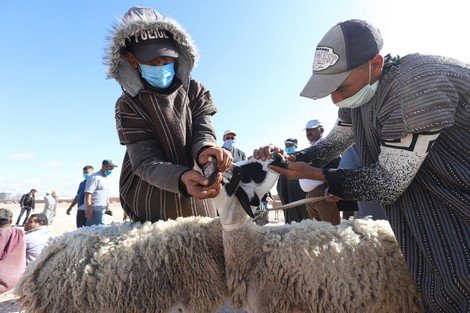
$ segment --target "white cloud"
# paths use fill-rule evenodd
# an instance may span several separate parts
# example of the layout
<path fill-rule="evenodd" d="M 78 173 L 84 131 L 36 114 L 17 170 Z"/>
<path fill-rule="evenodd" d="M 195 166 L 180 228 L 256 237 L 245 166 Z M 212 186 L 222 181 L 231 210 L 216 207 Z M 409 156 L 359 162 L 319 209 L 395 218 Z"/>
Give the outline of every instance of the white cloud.
<path fill-rule="evenodd" d="M 44 168 L 57 168 L 62 167 L 62 162 L 53 160 L 46 163 L 43 163 L 42 166 Z"/>
<path fill-rule="evenodd" d="M 26 152 L 23 152 L 19 153 L 15 153 L 11 154 L 11 159 L 19 161 L 24 161 L 33 159 L 35 155 L 32 153 Z"/>

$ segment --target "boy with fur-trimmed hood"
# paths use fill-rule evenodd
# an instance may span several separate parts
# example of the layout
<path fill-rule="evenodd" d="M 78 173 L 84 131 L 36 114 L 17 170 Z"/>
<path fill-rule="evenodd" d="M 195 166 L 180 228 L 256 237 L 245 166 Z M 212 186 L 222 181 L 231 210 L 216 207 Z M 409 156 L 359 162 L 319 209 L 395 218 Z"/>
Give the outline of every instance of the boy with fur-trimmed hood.
<path fill-rule="evenodd" d="M 215 197 L 220 189 L 220 174 L 212 185 L 195 169 L 195 163 L 201 167 L 213 158 L 217 159 L 218 165 L 222 171 L 231 164 L 232 159 L 229 153 L 217 146 L 215 132 L 211 122 L 211 116 L 217 112 L 212 102 L 211 95 L 201 84 L 190 77 L 191 71 L 198 57 L 197 50 L 188 33 L 174 20 L 164 16 L 152 9 L 133 7 L 126 12 L 122 19 L 115 27 L 111 36 L 106 61 L 109 68 L 108 77 L 116 79 L 123 89 L 123 93 L 116 103 L 115 115 L 117 131 L 121 144 L 126 145 L 126 152 L 123 163 L 120 180 L 120 199 L 125 212 L 135 221 L 153 221 L 191 215 L 216 216 L 215 208 L 205 199 Z"/>

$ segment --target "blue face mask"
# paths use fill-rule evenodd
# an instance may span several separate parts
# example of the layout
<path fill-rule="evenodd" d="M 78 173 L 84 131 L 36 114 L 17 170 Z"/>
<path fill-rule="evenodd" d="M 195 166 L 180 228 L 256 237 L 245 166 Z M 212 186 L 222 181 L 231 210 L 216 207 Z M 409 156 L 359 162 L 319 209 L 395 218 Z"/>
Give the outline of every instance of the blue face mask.
<path fill-rule="evenodd" d="M 226 140 L 223 144 L 223 147 L 227 149 L 232 150 L 234 148 L 235 144 L 235 140 L 233 139 L 228 139 L 230 140 Z"/>
<path fill-rule="evenodd" d="M 85 173 L 83 173 L 83 178 L 86 180 L 90 175 L 91 174 Z"/>
<path fill-rule="evenodd" d="M 175 74 L 174 67 L 174 63 L 170 63 L 162 66 L 154 66 L 150 65 L 140 64 L 141 72 L 142 77 L 150 84 L 154 87 L 162 89 L 168 88 L 171 84 L 173 80 Z"/>
<path fill-rule="evenodd" d="M 106 170 L 105 173 L 106 176 L 108 176 L 112 174 L 112 170 Z"/>
<path fill-rule="evenodd" d="M 288 154 L 291 154 L 295 152 L 296 151 L 296 147 L 294 146 L 290 146 L 292 147 L 285 147 L 284 151 Z"/>

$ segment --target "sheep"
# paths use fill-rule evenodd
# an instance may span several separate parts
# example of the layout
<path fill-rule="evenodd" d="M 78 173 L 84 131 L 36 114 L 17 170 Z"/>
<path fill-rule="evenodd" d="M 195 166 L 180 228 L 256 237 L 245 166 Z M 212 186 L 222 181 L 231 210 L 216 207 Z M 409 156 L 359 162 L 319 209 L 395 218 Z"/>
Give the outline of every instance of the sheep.
<path fill-rule="evenodd" d="M 227 285 L 233 306 L 255 313 L 270 312 L 423 312 L 423 304 L 421 296 L 413 280 L 388 222 L 363 219 L 343 222 L 335 227 L 328 223 L 309 220 L 282 226 L 257 226 L 248 217 L 250 199 L 262 196 L 274 185 L 278 175 L 267 167 L 271 160 L 262 161 L 251 158 L 239 166 L 231 169 L 227 176 L 224 172 L 224 183 L 228 186 L 213 200 L 219 212 L 222 225 Z"/>
<path fill-rule="evenodd" d="M 190 217 L 153 223 L 129 223 L 83 228 L 53 239 L 23 276 L 16 289 L 22 310 L 29 312 L 217 312 L 229 296 L 237 308 L 243 307 L 252 312 L 420 312 L 421 299 L 406 267 L 391 230 L 386 223 L 367 220 L 349 221 L 335 227 L 323 222 L 307 221 L 286 226 L 260 227 L 251 222 L 242 210 L 252 215 L 250 201 L 265 194 L 276 182 L 278 175 L 267 169 L 268 161 L 250 159 L 233 166 L 224 175 L 224 189 L 214 200 L 220 212 L 221 218 Z"/>
<path fill-rule="evenodd" d="M 53 239 L 23 276 L 16 289 L 22 310 L 29 312 L 68 312 L 202 312 L 215 312 L 220 309 L 228 296 L 225 281 L 225 268 L 220 223 L 217 218 L 199 217 L 188 217 L 153 223 L 127 223 L 82 228 Z"/>

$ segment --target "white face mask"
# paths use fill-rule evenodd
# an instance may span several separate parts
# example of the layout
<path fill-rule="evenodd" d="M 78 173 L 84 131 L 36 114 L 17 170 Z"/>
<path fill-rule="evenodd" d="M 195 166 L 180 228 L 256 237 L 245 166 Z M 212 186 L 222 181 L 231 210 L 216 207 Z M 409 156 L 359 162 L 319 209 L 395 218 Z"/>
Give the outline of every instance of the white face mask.
<path fill-rule="evenodd" d="M 372 99 L 375 94 L 379 84 L 379 80 L 378 80 L 370 86 L 370 62 L 369 65 L 369 83 L 365 86 L 362 89 L 352 96 L 334 104 L 340 108 L 356 108 L 368 102 Z"/>

